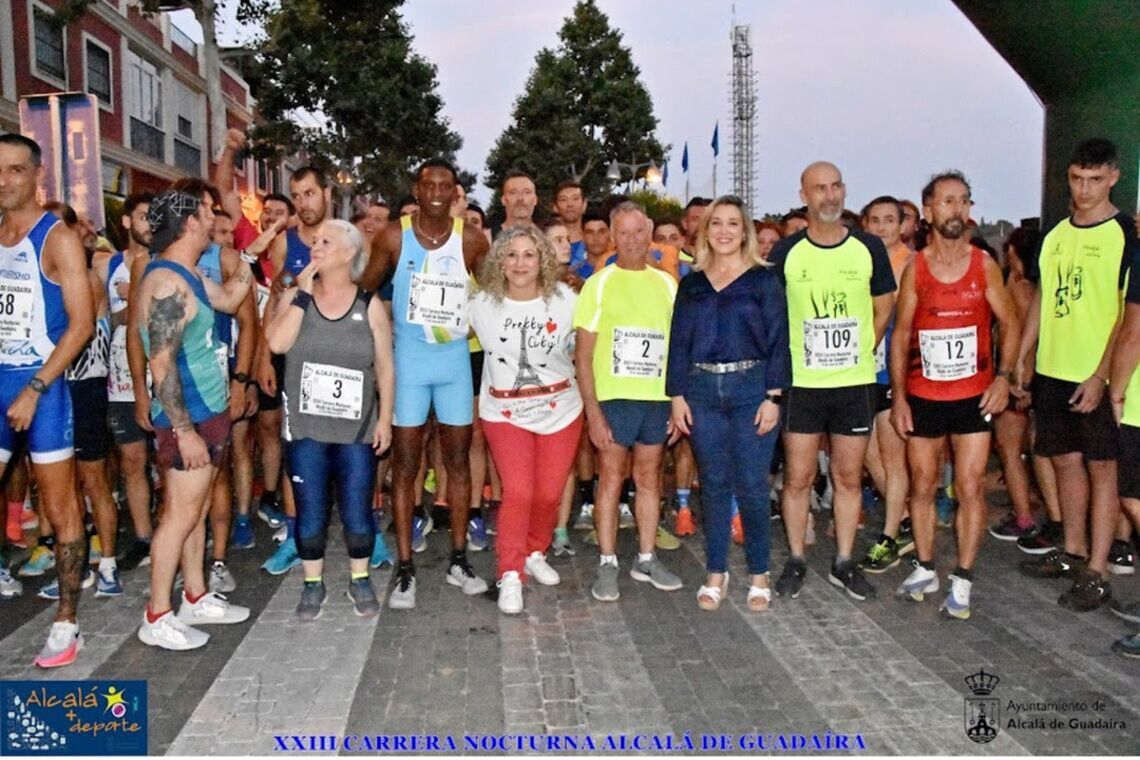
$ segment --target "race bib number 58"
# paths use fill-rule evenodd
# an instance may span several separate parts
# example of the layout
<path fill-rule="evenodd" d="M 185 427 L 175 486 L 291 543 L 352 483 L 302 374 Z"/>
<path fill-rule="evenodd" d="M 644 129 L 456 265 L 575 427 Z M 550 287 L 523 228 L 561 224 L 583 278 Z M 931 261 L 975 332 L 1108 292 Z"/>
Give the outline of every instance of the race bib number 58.
<path fill-rule="evenodd" d="M 31 315 L 34 297 L 32 284 L 12 279 L 0 279 L 0 340 L 29 340 L 31 336 Z"/>
<path fill-rule="evenodd" d="M 857 366 L 860 355 L 860 332 L 857 318 L 818 318 L 803 321 L 804 341 L 803 356 L 805 369 L 838 369 Z"/>
<path fill-rule="evenodd" d="M 659 378 L 663 376 L 666 350 L 666 337 L 663 332 L 640 328 L 614 328 L 612 361 L 613 377 Z"/>

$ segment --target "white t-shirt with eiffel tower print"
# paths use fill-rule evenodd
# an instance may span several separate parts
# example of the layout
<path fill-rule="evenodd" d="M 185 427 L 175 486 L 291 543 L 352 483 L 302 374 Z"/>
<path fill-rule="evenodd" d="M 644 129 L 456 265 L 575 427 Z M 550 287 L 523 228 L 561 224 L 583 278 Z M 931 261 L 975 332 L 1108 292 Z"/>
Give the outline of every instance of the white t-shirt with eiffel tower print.
<path fill-rule="evenodd" d="M 582 411 L 583 407 L 576 380 L 573 361 L 574 339 L 573 318 L 576 294 L 561 282 L 548 302 L 540 298 L 528 301 L 504 300 L 498 303 L 482 291 L 472 297 L 469 312 L 471 324 L 485 352 L 479 407 L 480 419 L 491 422 L 507 422 L 534 433 L 543 434 L 558 432 L 572 423 Z"/>

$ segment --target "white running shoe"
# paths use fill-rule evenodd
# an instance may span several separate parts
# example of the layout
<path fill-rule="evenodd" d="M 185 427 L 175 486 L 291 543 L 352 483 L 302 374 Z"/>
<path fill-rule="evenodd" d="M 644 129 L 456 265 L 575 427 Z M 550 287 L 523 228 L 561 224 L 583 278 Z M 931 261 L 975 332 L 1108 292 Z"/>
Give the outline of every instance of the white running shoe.
<path fill-rule="evenodd" d="M 516 571 L 507 571 L 498 582 L 499 589 L 498 604 L 499 610 L 505 614 L 520 614 L 523 609 L 523 593 L 522 584 L 519 575 Z"/>
<path fill-rule="evenodd" d="M 950 581 L 950 590 L 940 609 L 945 611 L 949 616 L 966 621 L 970 616 L 970 594 L 972 586 L 972 582 L 952 574 L 948 577 Z"/>
<path fill-rule="evenodd" d="M 560 581 L 560 577 L 557 571 L 552 568 L 547 562 L 545 553 L 535 551 L 526 558 L 524 568 L 526 574 L 530 577 L 535 579 L 539 584 L 549 586 L 559 585 Z"/>
<path fill-rule="evenodd" d="M 138 631 L 138 638 L 145 644 L 174 651 L 184 651 L 198 648 L 205 645 L 209 639 L 208 634 L 190 626 L 176 616 L 171 611 L 164 614 L 154 623 L 148 621 L 144 610 L 144 620 Z"/>
<path fill-rule="evenodd" d="M 915 560 L 914 569 L 898 588 L 896 593 L 901 596 L 908 596 L 917 603 L 923 601 L 925 594 L 938 592 L 939 588 L 939 580 L 936 572 L 923 567 Z"/>
<path fill-rule="evenodd" d="M 248 608 L 236 605 L 230 604 L 223 595 L 215 592 L 208 592 L 195 603 L 191 603 L 183 592 L 183 599 L 177 617 L 184 622 L 191 625 L 220 624 L 233 624 L 243 622 L 248 619 L 250 612 Z"/>
<path fill-rule="evenodd" d="M 226 594 L 230 593 L 236 590 L 237 586 L 236 582 L 228 568 L 224 562 L 216 561 L 210 567 L 208 575 L 208 587 L 211 592 Z"/>

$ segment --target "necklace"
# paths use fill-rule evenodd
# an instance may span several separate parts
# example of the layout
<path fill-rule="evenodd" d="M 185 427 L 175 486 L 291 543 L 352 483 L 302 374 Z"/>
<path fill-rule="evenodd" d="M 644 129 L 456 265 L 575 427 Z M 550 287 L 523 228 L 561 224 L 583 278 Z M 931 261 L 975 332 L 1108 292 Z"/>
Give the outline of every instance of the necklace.
<path fill-rule="evenodd" d="M 425 238 L 430 241 L 433 245 L 438 246 L 449 237 L 451 230 L 449 227 L 443 234 L 436 236 L 427 233 L 419 223 L 419 215 L 417 214 L 414 218 L 414 226 L 416 231 Z"/>

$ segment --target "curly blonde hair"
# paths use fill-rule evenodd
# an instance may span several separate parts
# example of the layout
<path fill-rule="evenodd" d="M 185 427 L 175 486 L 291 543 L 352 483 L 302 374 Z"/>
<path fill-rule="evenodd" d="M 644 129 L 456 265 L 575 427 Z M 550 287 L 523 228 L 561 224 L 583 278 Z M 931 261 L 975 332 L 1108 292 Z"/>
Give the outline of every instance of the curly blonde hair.
<path fill-rule="evenodd" d="M 547 236 L 536 227 L 531 225 L 524 225 L 502 231 L 491 247 L 482 264 L 477 278 L 479 290 L 486 293 L 497 303 L 501 303 L 506 296 L 508 285 L 504 270 L 504 262 L 512 244 L 516 239 L 526 237 L 534 243 L 539 260 L 538 283 L 543 299 L 547 301 L 555 294 L 559 280 L 559 266 L 555 249 Z"/>

